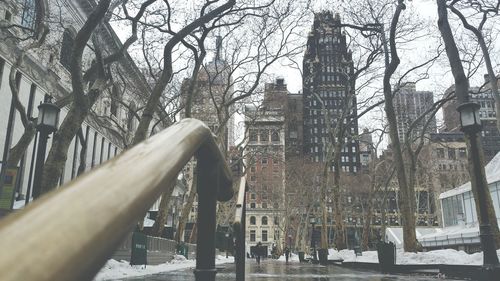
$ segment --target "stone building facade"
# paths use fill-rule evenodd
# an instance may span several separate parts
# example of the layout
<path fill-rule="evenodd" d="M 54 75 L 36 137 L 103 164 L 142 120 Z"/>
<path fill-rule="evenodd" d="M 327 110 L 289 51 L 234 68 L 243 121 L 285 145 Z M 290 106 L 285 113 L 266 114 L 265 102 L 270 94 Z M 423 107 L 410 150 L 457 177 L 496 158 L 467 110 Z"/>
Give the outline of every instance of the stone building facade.
<path fill-rule="evenodd" d="M 148 84 L 128 53 L 112 65 L 112 73 L 120 72 L 125 79 L 102 94 L 93 107 L 93 113 L 85 121 L 81 128 L 81 138 L 73 139 L 67 157 L 65 168 L 59 180 L 60 185 L 76 178 L 80 165 L 85 164 L 86 171 L 98 166 L 121 152 L 130 140 L 137 125 L 133 110 L 140 106 L 150 91 Z M 71 80 L 68 63 L 71 55 L 71 48 L 74 37 L 83 24 L 95 5 L 95 1 L 86 0 L 70 1 L 56 1 L 48 0 L 49 33 L 44 44 L 39 48 L 29 51 L 24 61 L 15 74 L 15 82 L 19 88 L 19 99 L 26 108 L 29 118 L 36 118 L 38 114 L 37 105 L 49 95 L 56 102 L 68 97 L 71 92 Z M 21 1 L 0 1 L 0 20 L 2 25 L 16 24 L 27 29 L 0 28 L 0 35 L 0 116 L 0 156 L 5 160 L 6 152 L 18 141 L 24 130 L 19 116 L 11 103 L 12 97 L 9 85 L 9 76 L 12 67 L 25 44 L 18 39 L 28 35 L 34 25 L 36 4 L 34 0 Z M 37 137 L 34 138 L 17 168 L 16 199 L 26 201 L 25 197 L 30 194 L 33 184 L 34 165 L 37 146 Z M 120 49 L 122 44 L 108 23 L 104 22 L 95 30 L 100 50 L 106 55 Z M 91 57 L 91 48 L 87 47 L 84 53 L 84 65 L 89 66 Z M 60 121 L 64 120 L 69 108 L 67 104 L 60 111 Z M 86 153 L 82 154 L 83 142 L 87 148 Z M 118 127 L 126 130 L 120 134 Z M 48 149 L 52 143 L 49 138 Z"/>
<path fill-rule="evenodd" d="M 247 179 L 250 187 L 247 193 L 246 220 L 247 227 L 246 231 L 247 251 L 252 252 L 253 247 L 260 241 L 270 255 L 273 249 L 280 251 L 284 245 L 285 241 L 284 225 L 285 221 L 284 207 L 285 201 L 285 122 L 285 115 L 287 96 L 288 92 L 282 79 L 275 83 L 265 84 L 264 100 L 260 108 L 249 105 L 245 107 L 245 122 L 248 142 L 244 152 L 247 171 Z"/>
<path fill-rule="evenodd" d="M 496 125 L 496 119 L 495 102 L 490 87 L 487 74 L 485 76 L 485 85 L 481 87 L 471 87 L 470 90 L 472 94 L 470 94 L 471 103 L 472 102 L 478 103 L 481 107 L 479 112 L 482 126 L 481 139 L 485 155 L 485 164 L 489 162 L 500 150 L 500 133 Z M 460 121 L 457 109 L 458 104 L 456 99 L 453 99 L 443 105 L 443 112 L 445 131 L 452 132 L 456 132 L 460 130 Z M 454 86 L 450 86 L 445 93 L 448 93 L 454 90 Z"/>

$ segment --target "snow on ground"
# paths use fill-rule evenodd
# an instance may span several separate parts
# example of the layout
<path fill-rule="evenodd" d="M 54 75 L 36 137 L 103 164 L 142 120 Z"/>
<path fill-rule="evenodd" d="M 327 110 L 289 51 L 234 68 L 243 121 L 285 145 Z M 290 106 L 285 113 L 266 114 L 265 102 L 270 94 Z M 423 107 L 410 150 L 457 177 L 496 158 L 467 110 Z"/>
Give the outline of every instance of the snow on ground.
<path fill-rule="evenodd" d="M 397 251 L 396 262 L 398 264 L 438 264 L 473 265 L 481 265 L 483 262 L 483 256 L 482 252 L 471 254 L 469 254 L 463 251 L 459 251 L 452 249 L 445 249 L 441 250 L 414 253 L 410 252 Z M 344 250 L 338 251 L 333 249 L 329 249 L 329 254 L 328 258 L 331 260 L 336 259 L 342 259 L 346 262 L 359 262 L 378 263 L 377 251 L 363 251 L 362 256 L 358 256 L 356 257 L 353 250 Z M 497 254 L 500 258 L 500 250 L 497 250 Z"/>
<path fill-rule="evenodd" d="M 195 268 L 196 264 L 196 260 L 187 260 L 183 255 L 176 255 L 172 261 L 158 265 L 149 265 L 144 268 L 144 266 L 131 266 L 128 261 L 117 261 L 113 259 L 108 260 L 108 261 L 94 279 L 94 281 L 111 280 L 132 277 L 142 276 L 184 269 Z M 216 264 L 233 263 L 235 258 L 231 257 L 227 258 L 219 255 L 216 258 Z"/>

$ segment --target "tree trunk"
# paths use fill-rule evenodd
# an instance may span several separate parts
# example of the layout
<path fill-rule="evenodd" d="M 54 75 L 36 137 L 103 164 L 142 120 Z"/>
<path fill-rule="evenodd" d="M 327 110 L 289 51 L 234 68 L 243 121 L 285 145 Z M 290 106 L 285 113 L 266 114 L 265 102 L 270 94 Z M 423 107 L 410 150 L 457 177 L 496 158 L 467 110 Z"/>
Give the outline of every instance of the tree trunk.
<path fill-rule="evenodd" d="M 340 161 L 341 153 L 340 153 L 342 145 L 340 136 L 338 138 L 339 141 L 335 144 L 335 149 L 333 163 L 334 163 L 333 182 L 334 213 L 335 223 L 335 243 L 337 250 L 347 249 L 346 241 L 345 232 L 345 227 L 343 219 L 342 193 L 341 191 L 340 176 L 341 163 Z"/>
<path fill-rule="evenodd" d="M 35 125 L 33 122 L 29 122 L 28 127 L 26 127 L 23 134 L 15 146 L 10 149 L 7 162 L 7 167 L 16 167 L 25 153 L 32 141 L 36 133 Z"/>
<path fill-rule="evenodd" d="M 192 170 L 192 178 L 188 197 L 186 198 L 186 202 L 184 203 L 180 218 L 179 218 L 177 231 L 175 236 L 175 240 L 178 242 L 184 241 L 184 236 L 185 226 L 192 208 L 193 203 L 196 197 L 197 191 L 197 178 L 195 170 L 196 170 L 196 165 L 193 165 Z"/>
<path fill-rule="evenodd" d="M 53 142 L 43 169 L 41 191 L 42 195 L 57 187 L 59 179 L 67 159 L 67 153 L 72 140 L 78 132 L 88 113 L 88 107 L 84 105 L 80 105 L 73 103 L 60 128 L 54 135 Z"/>
<path fill-rule="evenodd" d="M 371 180 L 371 188 L 367 201 L 367 206 L 366 206 L 364 211 L 365 214 L 363 222 L 362 245 L 361 245 L 363 250 L 369 250 L 368 246 L 371 234 L 370 228 L 371 224 L 371 221 L 373 213 L 373 194 L 375 191 L 375 184 L 373 177 L 374 178 L 372 175 Z M 372 173 L 375 174 L 375 172 Z"/>
<path fill-rule="evenodd" d="M 481 224 L 485 223 L 485 218 L 490 225 L 496 246 L 500 247 L 500 233 L 487 182 L 483 165 L 484 161 L 484 154 L 478 133 L 470 133 L 465 132 L 465 138 L 468 154 L 469 172 L 471 180 L 471 187 L 474 197 L 478 219 Z M 455 94 L 459 104 L 465 103 L 469 101 L 469 81 L 465 74 L 456 43 L 450 26 L 448 20 L 446 1 L 441 0 L 437 0 L 438 10 L 438 26 L 445 45 L 448 58 L 451 67 L 455 82 Z M 479 201 L 478 194 L 485 189 L 484 196 L 484 202 Z M 472 151 L 476 154 L 473 159 Z"/>
<path fill-rule="evenodd" d="M 165 190 L 162 194 L 158 212 L 155 222 L 152 228 L 152 234 L 158 237 L 162 237 L 163 231 L 164 230 L 168 215 L 169 204 L 171 196 L 176 184 L 176 180 L 174 180 L 174 181 L 166 186 Z"/>
<path fill-rule="evenodd" d="M 400 62 L 397 52 L 395 39 L 397 26 L 401 12 L 406 8 L 403 0 L 398 0 L 398 5 L 391 22 L 389 39 L 390 47 L 391 60 L 388 66 L 385 70 L 383 81 L 383 87 L 385 102 L 385 110 L 387 119 L 389 126 L 389 132 L 393 153 L 399 187 L 401 195 L 402 204 L 401 213 L 403 229 L 404 243 L 404 250 L 408 252 L 416 252 L 417 248 L 417 244 L 415 228 L 415 221 L 414 212 L 411 207 L 412 198 L 407 181 L 400 140 L 398 135 L 397 122 L 392 96 L 391 78 L 398 66 Z M 385 55 L 388 56 L 387 52 Z"/>
<path fill-rule="evenodd" d="M 84 173 L 86 169 L 87 157 L 88 141 L 83 135 L 83 131 L 80 127 L 78 134 L 78 139 L 79 137 L 82 148 L 81 146 L 79 161 L 79 166 L 77 172 L 77 174 L 78 176 Z"/>

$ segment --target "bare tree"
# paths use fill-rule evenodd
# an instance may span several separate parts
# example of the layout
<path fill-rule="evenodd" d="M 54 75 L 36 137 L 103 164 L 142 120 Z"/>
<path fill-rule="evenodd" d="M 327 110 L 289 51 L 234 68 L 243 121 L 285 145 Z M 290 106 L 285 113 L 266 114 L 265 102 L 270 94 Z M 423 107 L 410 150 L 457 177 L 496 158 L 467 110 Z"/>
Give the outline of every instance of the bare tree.
<path fill-rule="evenodd" d="M 110 67 L 113 63 L 122 58 L 130 45 L 137 40 L 137 24 L 145 10 L 149 6 L 156 0 L 150 0 L 143 3 L 135 17 L 130 17 L 132 32 L 132 36 L 126 40 L 124 44 L 117 50 L 105 56 L 101 51 L 100 40 L 94 31 L 100 26 L 108 11 L 111 0 L 101 0 L 95 7 L 80 30 L 78 32 L 73 43 L 71 55 L 70 66 L 72 93 L 73 100 L 70 106 L 69 110 L 58 131 L 55 133 L 53 143 L 44 166 L 41 187 L 42 194 L 51 190 L 57 186 L 59 178 L 66 161 L 69 146 L 93 106 L 103 91 L 111 87 L 113 83 L 111 78 Z M 90 40 L 95 47 L 94 50 L 95 59 L 88 69 L 84 72 L 82 60 L 84 52 Z M 90 85 L 87 89 L 86 90 L 86 85 Z"/>
<path fill-rule="evenodd" d="M 32 29 L 24 26 L 15 24 L 11 24 L 4 26 L 0 26 L 0 30 L 8 34 L 5 39 L 14 41 L 18 46 L 20 51 L 15 61 L 11 67 L 9 77 L 9 82 L 12 98 L 12 103 L 20 116 L 24 131 L 21 137 L 15 145 L 4 156 L 4 161 L 6 158 L 6 163 L 2 166 L 0 174 L 0 191 L 4 182 L 4 178 L 7 168 L 16 167 L 19 162 L 28 148 L 36 133 L 36 120 L 30 117 L 25 107 L 19 99 L 19 82 L 17 78 L 18 70 L 23 67 L 25 56 L 33 50 L 40 48 L 45 42 L 49 29 L 46 23 L 47 19 L 46 16 L 47 5 L 46 1 L 37 1 L 35 8 L 35 21 Z M 7 140 L 9 147 L 12 140 Z"/>
<path fill-rule="evenodd" d="M 465 137 L 468 152 L 469 166 L 469 171 L 471 179 L 471 187 L 474 198 L 476 204 L 476 208 L 480 224 L 484 223 L 485 218 L 491 226 L 491 233 L 495 239 L 496 245 L 500 245 L 500 234 L 492 201 L 490 191 L 483 192 L 484 202 L 480 202 L 478 196 L 481 189 L 488 189 L 484 170 L 484 166 L 473 162 L 477 159 L 472 159 L 471 152 L 472 144 L 475 143 L 478 155 L 474 155 L 480 159 L 481 163 L 484 158 L 484 153 L 477 133 L 469 135 L 466 132 Z M 465 74 L 463 66 L 454 36 L 449 23 L 446 2 L 445 0 L 437 0 L 438 14 L 438 26 L 445 45 L 448 58 L 455 82 L 455 93 L 459 103 L 464 103 L 469 102 L 468 94 L 469 88 L 469 81 Z"/>
<path fill-rule="evenodd" d="M 498 88 L 498 79 L 493 68 L 492 59 L 490 55 L 490 49 L 487 42 L 488 34 L 488 29 L 485 35 L 485 25 L 488 19 L 498 17 L 500 1 L 469 1 L 465 4 L 459 3 L 459 1 L 454 0 L 452 1 L 448 1 L 447 8 L 451 10 L 460 20 L 462 24 L 465 28 L 473 33 L 476 38 L 482 53 L 482 57 L 486 68 L 489 81 L 489 87 L 495 100 L 496 109 L 497 127 L 500 131 L 500 96 Z M 473 16 L 468 16 L 470 20 L 461 12 L 460 8 L 467 10 L 472 10 Z M 471 23 L 474 16 L 481 18 L 477 26 L 472 25 Z"/>

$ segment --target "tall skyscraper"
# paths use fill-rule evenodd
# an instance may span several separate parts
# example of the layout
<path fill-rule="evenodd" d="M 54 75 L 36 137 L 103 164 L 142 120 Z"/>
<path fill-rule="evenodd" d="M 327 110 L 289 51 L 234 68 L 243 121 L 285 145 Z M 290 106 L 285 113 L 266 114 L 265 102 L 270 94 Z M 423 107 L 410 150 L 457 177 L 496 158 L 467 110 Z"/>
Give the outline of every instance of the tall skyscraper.
<path fill-rule="evenodd" d="M 337 13 L 334 17 L 331 12 L 323 12 L 315 14 L 313 26 L 308 36 L 307 47 L 303 61 L 303 132 L 304 154 L 309 156 L 313 162 L 326 162 L 327 146 L 334 141 L 340 141 L 342 145 L 341 160 L 341 167 L 344 172 L 357 172 L 360 168 L 359 143 L 353 136 L 358 136 L 358 127 L 356 101 L 352 76 L 354 71 L 351 51 L 346 48 L 346 37 L 340 26 L 341 20 Z M 340 128 L 344 133 L 340 139 L 331 135 L 335 128 Z"/>
<path fill-rule="evenodd" d="M 398 130 L 398 134 L 400 141 L 404 141 L 405 138 L 409 138 L 413 141 L 420 136 L 426 122 L 428 118 L 422 119 L 411 131 L 411 135 L 407 135 L 410 127 L 414 121 L 432 107 L 433 103 L 433 93 L 428 91 L 417 91 L 416 88 L 415 83 L 408 83 L 398 89 L 394 97 L 393 101 L 397 119 Z M 425 133 L 429 134 L 432 133 L 436 133 L 437 128 L 435 116 L 425 128 Z"/>

